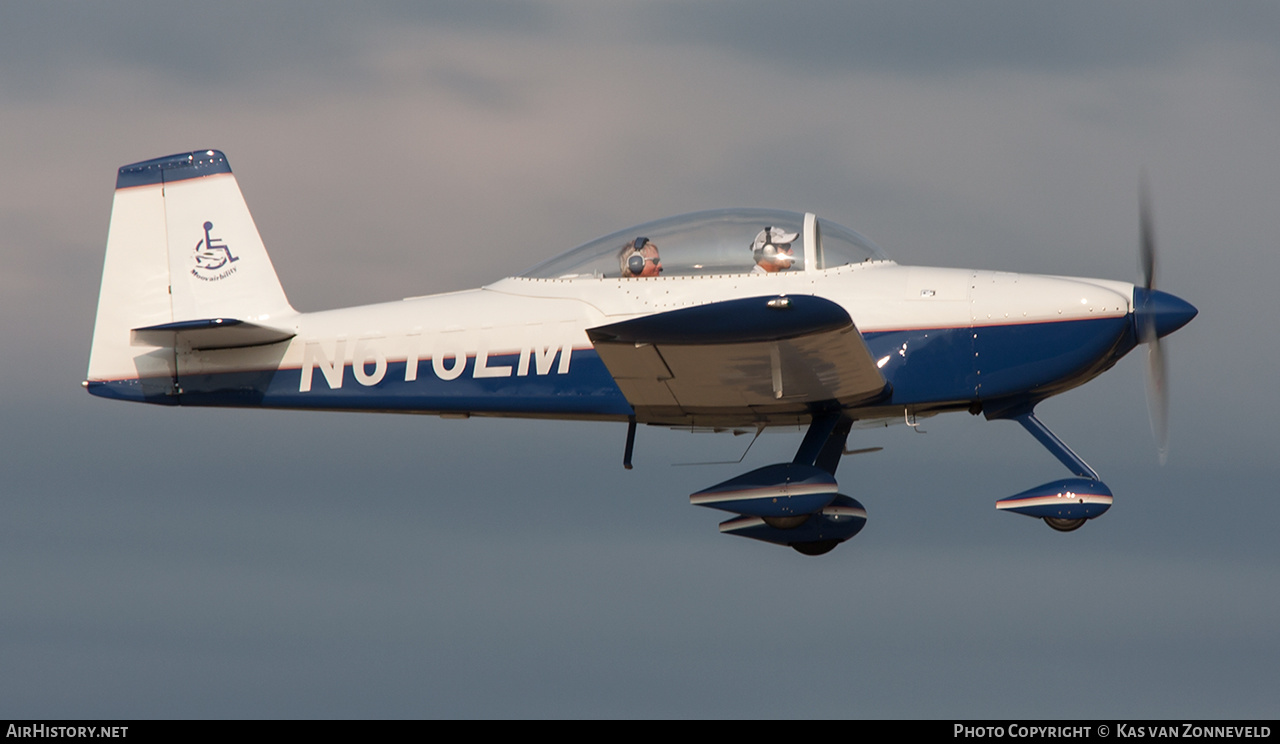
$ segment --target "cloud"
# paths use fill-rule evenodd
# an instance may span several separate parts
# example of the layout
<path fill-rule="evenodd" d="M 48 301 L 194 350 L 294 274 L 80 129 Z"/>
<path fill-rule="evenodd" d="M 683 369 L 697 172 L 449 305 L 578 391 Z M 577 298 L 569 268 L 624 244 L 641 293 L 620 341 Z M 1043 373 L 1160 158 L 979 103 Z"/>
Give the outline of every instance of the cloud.
<path fill-rule="evenodd" d="M 236 0 L 197 10 L 181 9 L 153 0 L 133 0 L 108 7 L 94 5 L 53 10 L 24 4 L 5 8 L 0 33 L 0 90 L 9 95 L 44 96 L 73 82 L 84 70 L 107 67 L 161 75 L 168 86 L 213 87 L 287 75 L 359 82 L 359 60 L 363 50 L 394 28 L 413 27 L 440 31 L 537 33 L 545 28 L 554 10 L 542 4 L 481 1 L 416 3 L 388 1 L 363 4 L 358 8 L 339 2 L 281 2 L 266 10 L 258 3 Z"/>
<path fill-rule="evenodd" d="M 658 45 L 669 42 L 714 46 L 738 57 L 824 77 L 849 70 L 946 78 L 1003 70 L 1058 74 L 1072 74 L 1135 66 L 1162 66 L 1208 45 L 1241 43 L 1266 47 L 1273 56 L 1280 47 L 1280 14 L 1271 3 L 1257 2 L 1236 5 L 1237 13 L 1225 14 L 1197 2 L 1084 2 L 1066 6 L 999 0 L 960 3 L 938 2 L 843 2 L 828 0 L 780 4 L 757 0 L 749 2 L 703 2 L 693 8 L 677 3 L 648 3 L 636 16 L 650 27 L 648 38 Z"/>

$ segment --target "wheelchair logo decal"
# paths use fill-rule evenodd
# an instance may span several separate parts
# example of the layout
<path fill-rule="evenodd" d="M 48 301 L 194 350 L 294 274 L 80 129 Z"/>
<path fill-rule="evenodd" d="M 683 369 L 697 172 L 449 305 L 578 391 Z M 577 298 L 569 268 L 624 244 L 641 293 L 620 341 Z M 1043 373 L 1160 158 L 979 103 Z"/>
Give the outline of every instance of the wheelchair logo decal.
<path fill-rule="evenodd" d="M 214 226 L 212 222 L 208 221 L 203 223 L 204 238 L 197 242 L 194 251 L 195 267 L 192 271 L 192 275 L 205 281 L 216 281 L 226 278 L 235 272 L 237 267 L 229 265 L 238 261 L 239 257 L 232 254 L 230 248 L 218 238 L 211 236 L 211 232 Z"/>

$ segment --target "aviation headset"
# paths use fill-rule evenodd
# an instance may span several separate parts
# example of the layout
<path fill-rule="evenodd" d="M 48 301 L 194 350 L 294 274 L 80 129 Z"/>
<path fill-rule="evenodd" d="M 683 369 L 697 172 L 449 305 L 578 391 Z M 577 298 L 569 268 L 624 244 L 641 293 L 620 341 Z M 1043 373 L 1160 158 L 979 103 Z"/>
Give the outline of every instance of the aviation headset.
<path fill-rule="evenodd" d="M 642 252 L 645 247 L 650 243 L 648 237 L 637 237 L 633 242 L 633 246 L 631 252 L 627 254 L 624 263 L 628 271 L 634 276 L 639 276 L 643 271 L 645 267 L 645 262 L 649 259 L 644 256 Z"/>
<path fill-rule="evenodd" d="M 795 262 L 795 257 L 784 253 L 784 249 L 790 247 L 792 241 L 785 241 L 774 242 L 774 226 L 766 226 L 762 231 L 764 239 L 763 245 L 759 245 L 759 236 L 752 246 L 754 260 L 758 263 L 764 260 L 774 263 L 783 264 L 788 266 Z M 786 235 L 786 230 L 779 230 L 779 235 Z"/>

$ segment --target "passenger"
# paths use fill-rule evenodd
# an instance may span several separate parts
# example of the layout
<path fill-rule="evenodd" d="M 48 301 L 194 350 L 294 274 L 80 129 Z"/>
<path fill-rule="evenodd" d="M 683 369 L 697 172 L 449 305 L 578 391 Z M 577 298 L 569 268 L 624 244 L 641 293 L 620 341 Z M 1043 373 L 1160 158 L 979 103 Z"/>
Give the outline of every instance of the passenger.
<path fill-rule="evenodd" d="M 767 274 L 790 269 L 796 260 L 793 254 L 791 243 L 798 237 L 798 233 L 789 233 L 779 228 L 768 226 L 758 233 L 751 247 L 756 264 L 751 273 L 756 274 Z"/>
<path fill-rule="evenodd" d="M 649 277 L 658 277 L 662 269 L 661 262 L 657 246 L 645 237 L 639 237 L 626 244 L 619 253 L 619 259 L 622 278 Z"/>

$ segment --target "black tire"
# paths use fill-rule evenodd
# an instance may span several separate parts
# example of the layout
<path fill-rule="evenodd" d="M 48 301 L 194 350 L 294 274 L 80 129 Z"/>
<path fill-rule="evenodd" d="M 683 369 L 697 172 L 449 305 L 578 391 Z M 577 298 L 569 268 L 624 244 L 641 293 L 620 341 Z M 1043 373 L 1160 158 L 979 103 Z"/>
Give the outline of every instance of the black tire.
<path fill-rule="evenodd" d="M 1045 523 L 1051 528 L 1060 532 L 1070 532 L 1080 528 L 1087 520 L 1083 518 L 1077 519 L 1070 519 L 1043 517 Z"/>
<path fill-rule="evenodd" d="M 791 544 L 791 547 L 802 554 L 809 556 L 817 556 L 825 554 L 831 551 L 841 542 L 837 540 L 823 540 L 819 541 L 796 543 Z"/>

